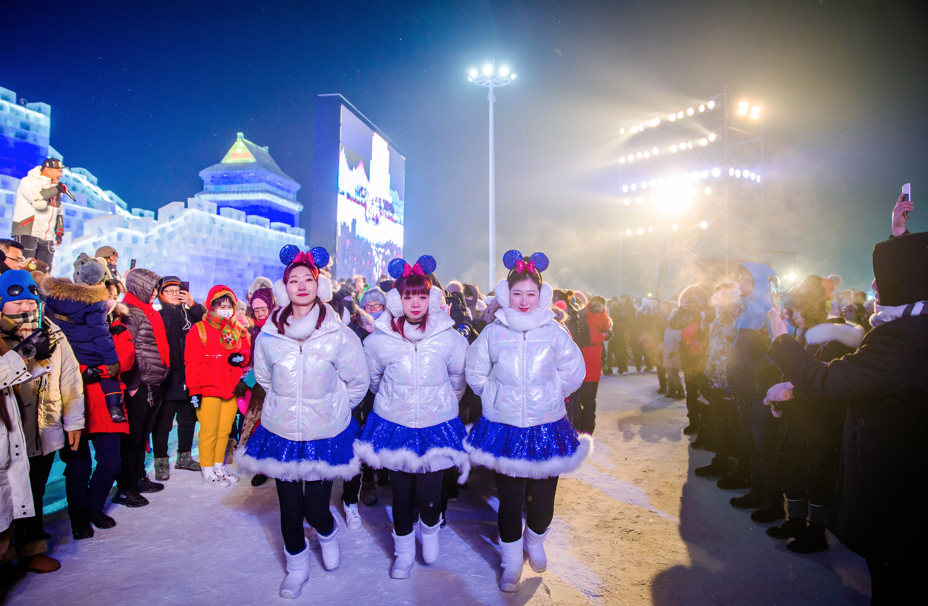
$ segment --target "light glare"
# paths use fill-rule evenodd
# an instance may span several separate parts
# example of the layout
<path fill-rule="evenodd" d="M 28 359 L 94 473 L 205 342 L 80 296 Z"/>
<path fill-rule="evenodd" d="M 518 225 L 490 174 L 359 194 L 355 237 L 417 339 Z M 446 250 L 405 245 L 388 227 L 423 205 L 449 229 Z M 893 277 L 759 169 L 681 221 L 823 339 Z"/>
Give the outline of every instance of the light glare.
<path fill-rule="evenodd" d="M 699 224 L 702 229 L 707 229 L 708 225 L 707 221 L 703 220 Z"/>
<path fill-rule="evenodd" d="M 508 75 L 509 71 L 508 67 L 504 66 L 501 66 L 499 70 L 499 75 L 504 77 Z"/>
<path fill-rule="evenodd" d="M 712 110 L 715 106 L 715 104 L 714 100 L 710 100 L 707 105 L 708 109 Z"/>
<path fill-rule="evenodd" d="M 483 74 L 488 76 L 493 74 L 493 66 L 490 64 L 486 64 L 483 68 Z"/>

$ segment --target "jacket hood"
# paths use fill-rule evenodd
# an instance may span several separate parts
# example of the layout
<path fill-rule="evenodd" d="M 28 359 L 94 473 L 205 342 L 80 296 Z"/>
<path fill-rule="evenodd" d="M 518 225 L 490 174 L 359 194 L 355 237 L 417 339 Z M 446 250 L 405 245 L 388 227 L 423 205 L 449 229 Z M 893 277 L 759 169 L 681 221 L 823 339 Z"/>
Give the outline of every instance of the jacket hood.
<path fill-rule="evenodd" d="M 233 290 L 223 285 L 216 285 L 210 289 L 205 302 L 205 306 L 208 308 L 212 308 L 213 301 L 223 296 L 231 296 L 233 303 L 233 309 L 237 308 L 238 304 L 238 300 Z"/>
<path fill-rule="evenodd" d="M 42 281 L 41 287 L 46 293 L 49 298 L 65 301 L 73 301 L 90 305 L 108 300 L 110 297 L 108 290 L 102 287 L 94 287 L 83 285 L 79 285 L 69 281 L 48 277 Z"/>
<path fill-rule="evenodd" d="M 832 341 L 837 341 L 850 348 L 854 349 L 858 348 L 865 334 L 863 328 L 853 323 L 847 323 L 843 324 L 827 322 L 815 326 L 807 330 L 804 336 L 807 344 L 813 345 L 826 343 Z"/>
<path fill-rule="evenodd" d="M 317 297 L 321 302 L 326 303 L 331 302 L 333 293 L 331 280 L 320 273 L 317 280 Z M 285 286 L 281 278 L 274 282 L 273 287 L 273 293 L 279 307 L 285 307 L 291 303 Z"/>
<path fill-rule="evenodd" d="M 495 315 L 496 319 L 506 326 L 518 331 L 523 332 L 537 328 L 554 320 L 554 312 L 550 309 L 553 299 L 553 288 L 547 283 L 543 282 L 540 290 L 538 307 L 530 313 L 523 313 L 510 307 L 508 279 L 503 279 L 497 285 L 495 290 L 497 303 L 502 307 Z"/>
<path fill-rule="evenodd" d="M 403 315 L 402 303 L 400 295 L 397 289 L 393 287 L 386 295 L 386 306 L 393 317 L 397 318 Z M 429 314 L 436 312 L 441 310 L 441 306 L 444 301 L 443 291 L 436 286 L 432 286 L 429 293 Z"/>
<path fill-rule="evenodd" d="M 278 331 L 275 323 L 269 317 L 260 331 L 277 338 L 282 338 L 294 340 L 306 340 L 317 332 L 321 334 L 331 332 L 338 329 L 342 324 L 335 311 L 328 305 L 323 303 L 326 309 L 326 316 L 318 330 L 315 329 L 319 314 L 320 306 L 316 305 L 308 314 L 301 319 L 295 321 L 292 316 L 288 320 L 285 334 L 281 335 Z"/>
<path fill-rule="evenodd" d="M 424 331 L 420 331 L 417 327 L 407 325 L 404 329 L 406 340 L 417 342 L 454 327 L 454 322 L 448 313 L 440 309 L 434 311 L 430 309 L 426 322 L 426 326 Z M 402 339 L 399 333 L 395 332 L 392 327 L 392 321 L 394 317 L 388 309 L 374 323 L 375 329 L 395 338 Z"/>
<path fill-rule="evenodd" d="M 873 267 L 879 304 L 884 307 L 902 306 L 921 301 L 928 300 L 928 256 L 925 251 L 928 247 L 928 232 L 905 234 L 877 244 L 873 250 Z"/>
<path fill-rule="evenodd" d="M 126 285 L 127 291 L 143 302 L 148 304 L 156 290 L 161 276 L 150 270 L 142 268 L 137 268 L 130 271 L 126 279 Z"/>
<path fill-rule="evenodd" d="M 742 312 L 738 319 L 737 328 L 760 330 L 768 323 L 767 314 L 772 306 L 769 283 L 770 278 L 776 277 L 774 270 L 766 264 L 757 262 L 747 262 L 739 264 L 740 268 L 751 274 L 754 282 L 754 287 L 751 294 L 741 299 Z"/>

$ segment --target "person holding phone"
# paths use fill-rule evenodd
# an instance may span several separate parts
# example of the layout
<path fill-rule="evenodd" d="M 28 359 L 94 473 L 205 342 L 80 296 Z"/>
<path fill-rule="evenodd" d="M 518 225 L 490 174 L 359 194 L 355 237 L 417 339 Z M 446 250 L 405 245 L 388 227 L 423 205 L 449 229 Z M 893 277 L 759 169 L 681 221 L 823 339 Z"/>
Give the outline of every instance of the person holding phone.
<path fill-rule="evenodd" d="M 195 302 L 189 291 L 189 282 L 183 282 L 176 276 L 166 276 L 159 285 L 160 311 L 170 348 L 170 371 L 163 385 L 165 390 L 163 403 L 156 420 L 153 435 L 156 481 L 167 481 L 170 477 L 170 462 L 168 450 L 169 435 L 176 417 L 178 426 L 177 458 L 174 466 L 176 470 L 200 471 L 200 465 L 191 455 L 197 420 L 196 410 L 191 404 L 187 387 L 184 351 L 187 334 L 194 324 L 201 321 L 206 311 L 204 306 Z"/>

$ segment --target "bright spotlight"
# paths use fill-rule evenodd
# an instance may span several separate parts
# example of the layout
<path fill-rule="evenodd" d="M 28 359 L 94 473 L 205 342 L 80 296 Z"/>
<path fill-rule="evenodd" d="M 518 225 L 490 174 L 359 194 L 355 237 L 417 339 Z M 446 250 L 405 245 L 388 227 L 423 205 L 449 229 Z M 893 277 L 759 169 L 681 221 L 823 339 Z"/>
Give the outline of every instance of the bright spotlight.
<path fill-rule="evenodd" d="M 652 154 L 657 155 L 659 151 L 658 146 L 657 148 L 656 146 L 651 149 Z"/>
<path fill-rule="evenodd" d="M 649 186 L 653 188 L 654 188 L 656 183 L 654 182 L 656 181 L 652 180 L 649 182 Z"/>
<path fill-rule="evenodd" d="M 639 131 L 642 131 L 643 133 L 644 127 L 644 126 L 640 124 L 638 126 Z"/>
<path fill-rule="evenodd" d="M 795 274 L 792 274 L 792 273 L 788 275 L 788 278 L 791 282 L 795 280 Z"/>
<path fill-rule="evenodd" d="M 692 143 L 688 143 L 687 146 L 688 149 L 692 149 L 693 145 Z"/>
<path fill-rule="evenodd" d="M 641 204 L 644 202 L 643 197 L 640 196 L 636 198 L 636 203 L 640 205 Z"/>
<path fill-rule="evenodd" d="M 759 114 L 755 113 L 751 113 L 753 114 L 750 114 L 750 118 L 756 120 L 759 118 Z"/>
<path fill-rule="evenodd" d="M 626 198 L 624 201 L 624 204 L 627 206 L 629 206 L 631 201 L 630 198 Z"/>
<path fill-rule="evenodd" d="M 636 158 L 641 159 L 642 157 L 642 153 L 637 151 Z"/>
<path fill-rule="evenodd" d="M 624 156 L 622 158 L 621 156 L 619 160 L 620 164 L 624 164 L 626 161 Z"/>
<path fill-rule="evenodd" d="M 629 189 L 627 185 L 624 185 L 622 188 L 623 193 L 627 193 Z"/>
<path fill-rule="evenodd" d="M 650 234 L 653 231 L 653 227 L 651 226 L 649 226 L 648 231 Z"/>
<path fill-rule="evenodd" d="M 739 107 L 743 108 L 747 108 L 749 104 L 747 101 L 742 101 L 739 103 Z"/>
<path fill-rule="evenodd" d="M 632 184 L 631 187 L 631 191 L 635 191 L 637 190 L 637 186 L 636 184 Z"/>
<path fill-rule="evenodd" d="M 715 106 L 715 104 L 714 100 L 710 100 L 707 105 L 708 109 L 712 110 Z"/>
<path fill-rule="evenodd" d="M 665 186 L 658 190 L 654 197 L 654 202 L 661 211 L 669 215 L 680 215 L 687 211 L 692 205 L 695 193 L 695 189 L 688 185 L 686 182 L 678 181 Z"/>
<path fill-rule="evenodd" d="M 499 70 L 499 75 L 504 77 L 509 75 L 509 71 L 508 67 L 504 66 L 501 66 Z"/>
<path fill-rule="evenodd" d="M 717 178 L 718 177 L 720 176 L 721 172 L 721 170 L 717 167 L 711 171 L 712 176 Z"/>
<path fill-rule="evenodd" d="M 673 224 L 672 226 L 672 230 L 675 231 L 679 230 L 678 229 L 678 225 L 677 224 Z"/>
<path fill-rule="evenodd" d="M 670 152 L 673 153 L 674 153 L 677 151 L 677 147 L 676 145 L 672 145 L 670 148 Z"/>
<path fill-rule="evenodd" d="M 700 176 L 700 175 L 699 171 L 695 171 L 691 174 L 691 178 L 695 181 L 695 180 L 699 180 Z"/>
<path fill-rule="evenodd" d="M 739 178 L 741 177 L 741 170 L 736 170 L 735 172 L 735 176 Z"/>
<path fill-rule="evenodd" d="M 668 121 L 674 122 L 676 119 L 676 115 L 674 114 L 670 114 L 668 118 L 670 120 Z"/>
<path fill-rule="evenodd" d="M 746 115 L 748 112 L 748 111 L 747 107 L 740 107 L 737 111 L 738 114 L 742 115 Z"/>
<path fill-rule="evenodd" d="M 633 126 L 631 130 L 632 133 L 634 134 L 638 132 L 638 128 L 637 126 Z"/>
<path fill-rule="evenodd" d="M 644 231 L 644 229 L 642 228 L 638 228 L 637 231 L 638 235 L 643 235 Z"/>
<path fill-rule="evenodd" d="M 488 76 L 493 74 L 493 66 L 490 64 L 486 64 L 483 68 L 483 74 Z"/>
<path fill-rule="evenodd" d="M 700 222 L 699 225 L 702 229 L 707 229 L 708 225 L 707 221 L 704 220 Z"/>
<path fill-rule="evenodd" d="M 516 73 L 515 75 L 514 73 L 510 75 L 510 80 L 515 80 L 516 78 Z"/>
<path fill-rule="evenodd" d="M 625 132 L 626 132 L 624 128 L 620 128 L 620 134 L 625 134 Z"/>
<path fill-rule="evenodd" d="M 706 187 L 704 190 L 704 194 L 708 196 L 709 195 L 711 195 L 712 191 L 711 187 Z"/>
<path fill-rule="evenodd" d="M 751 109 L 751 113 L 759 113 L 761 110 L 762 109 L 758 106 L 752 106 Z"/>
<path fill-rule="evenodd" d="M 709 176 L 709 172 L 708 170 L 705 170 L 701 171 L 701 176 L 702 178 L 706 178 Z"/>
<path fill-rule="evenodd" d="M 752 172 L 751 171 L 750 176 L 751 180 L 756 180 L 756 173 Z"/>
<path fill-rule="evenodd" d="M 683 111 L 679 111 L 677 114 L 677 118 L 682 119 L 684 114 L 684 112 Z"/>
<path fill-rule="evenodd" d="M 626 231 L 627 236 L 628 235 L 631 235 L 631 230 L 629 227 Z"/>
<path fill-rule="evenodd" d="M 634 162 L 635 156 L 630 154 L 628 157 L 628 161 L 630 162 Z"/>
<path fill-rule="evenodd" d="M 477 77 L 478 76 L 478 72 L 476 69 L 472 69 L 470 72 L 470 77 L 473 78 Z"/>
<path fill-rule="evenodd" d="M 650 157 L 650 152 L 646 151 L 645 153 L 644 151 L 644 158 L 646 158 L 646 159 Z"/>
<path fill-rule="evenodd" d="M 648 185 L 648 183 L 644 181 L 640 184 L 640 186 L 642 190 L 647 189 Z"/>
<path fill-rule="evenodd" d="M 758 175 L 756 181 L 757 182 L 759 183 L 761 181 L 761 177 L 762 176 Z"/>
<path fill-rule="evenodd" d="M 701 113 L 705 111 L 706 107 L 704 104 L 702 104 L 699 106 L 699 110 Z"/>
<path fill-rule="evenodd" d="M 708 139 L 710 142 L 714 142 L 716 138 L 716 134 L 715 133 L 711 133 L 708 135 Z"/>
<path fill-rule="evenodd" d="M 706 146 L 708 143 L 708 139 L 706 138 L 701 138 L 699 141 L 700 146 Z"/>
<path fill-rule="evenodd" d="M 654 117 L 649 123 L 650 127 L 655 127 L 659 125 L 661 121 L 659 117 Z"/>
<path fill-rule="evenodd" d="M 694 111 L 692 107 L 691 107 L 686 110 L 686 114 L 691 117 L 694 113 Z"/>
<path fill-rule="evenodd" d="M 735 172 L 736 171 L 732 168 L 730 168 L 729 171 L 728 170 L 730 176 L 734 176 Z"/>

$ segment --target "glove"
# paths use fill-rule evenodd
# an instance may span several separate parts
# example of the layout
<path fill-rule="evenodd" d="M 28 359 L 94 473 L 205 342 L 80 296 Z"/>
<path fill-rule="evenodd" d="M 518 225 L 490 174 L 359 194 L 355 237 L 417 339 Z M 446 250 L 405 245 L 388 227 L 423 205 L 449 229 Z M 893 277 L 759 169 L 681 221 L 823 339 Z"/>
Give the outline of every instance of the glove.
<path fill-rule="evenodd" d="M 99 368 L 95 367 L 87 367 L 82 373 L 82 377 L 84 385 L 88 385 L 100 382 L 102 373 Z"/>
<path fill-rule="evenodd" d="M 68 190 L 67 186 L 63 183 L 60 182 L 55 185 L 55 187 L 58 193 L 63 193 L 67 191 Z"/>
<path fill-rule="evenodd" d="M 234 388 L 233 392 L 236 397 L 244 397 L 247 393 L 248 388 L 244 381 L 239 381 Z"/>
<path fill-rule="evenodd" d="M 232 366 L 239 367 L 244 364 L 245 358 L 243 354 L 239 353 L 232 353 L 228 358 L 228 363 Z"/>
<path fill-rule="evenodd" d="M 195 409 L 197 409 L 201 406 L 202 399 L 200 395 L 191 395 L 190 398 L 190 402 Z"/>
<path fill-rule="evenodd" d="M 51 340 L 49 331 L 47 325 L 40 330 L 35 330 L 27 337 L 12 349 L 25 359 L 37 358 L 38 359 L 48 359 L 55 349 L 57 342 Z"/>

